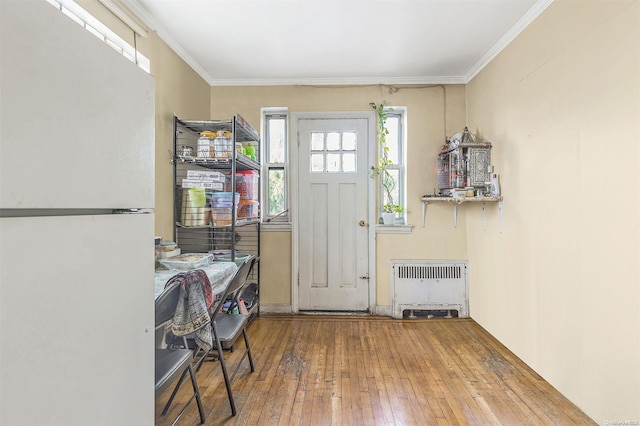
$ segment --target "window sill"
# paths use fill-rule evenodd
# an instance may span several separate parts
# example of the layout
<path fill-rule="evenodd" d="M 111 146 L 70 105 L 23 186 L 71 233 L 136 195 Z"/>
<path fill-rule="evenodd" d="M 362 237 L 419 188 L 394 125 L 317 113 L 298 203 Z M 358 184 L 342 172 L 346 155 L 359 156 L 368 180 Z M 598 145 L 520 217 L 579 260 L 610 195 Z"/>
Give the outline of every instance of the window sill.
<path fill-rule="evenodd" d="M 407 234 L 412 232 L 413 225 L 408 224 L 398 225 L 386 225 L 378 224 L 375 228 L 375 233 L 400 233 Z"/>

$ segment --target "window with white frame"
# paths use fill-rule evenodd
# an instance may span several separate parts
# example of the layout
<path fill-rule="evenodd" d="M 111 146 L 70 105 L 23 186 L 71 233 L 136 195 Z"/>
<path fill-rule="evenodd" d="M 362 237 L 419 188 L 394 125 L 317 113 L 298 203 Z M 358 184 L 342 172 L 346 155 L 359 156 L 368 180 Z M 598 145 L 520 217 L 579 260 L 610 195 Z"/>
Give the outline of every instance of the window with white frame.
<path fill-rule="evenodd" d="M 52 5 L 92 34 L 132 62 L 148 73 L 150 73 L 150 60 L 139 52 L 137 48 L 128 43 L 72 0 L 46 0 Z M 134 42 L 135 40 L 135 31 L 134 33 Z"/>
<path fill-rule="evenodd" d="M 394 107 L 392 108 L 385 108 L 386 120 L 386 127 L 389 133 L 386 136 L 387 155 L 389 162 L 386 168 L 391 179 L 393 179 L 393 185 L 389 186 L 389 194 L 382 184 L 380 187 L 379 200 L 381 201 L 380 212 L 383 206 L 390 203 L 390 194 L 394 204 L 402 206 L 402 211 L 398 213 L 398 218 L 401 223 L 405 223 L 406 189 L 406 153 L 405 129 L 406 109 L 401 107 Z"/>
<path fill-rule="evenodd" d="M 263 193 L 264 212 L 263 216 L 264 222 L 289 222 L 288 168 L 287 159 L 288 144 L 287 137 L 287 109 L 263 109 L 263 121 L 264 129 L 263 133 L 264 151 L 264 167 L 263 172 L 265 185 Z"/>

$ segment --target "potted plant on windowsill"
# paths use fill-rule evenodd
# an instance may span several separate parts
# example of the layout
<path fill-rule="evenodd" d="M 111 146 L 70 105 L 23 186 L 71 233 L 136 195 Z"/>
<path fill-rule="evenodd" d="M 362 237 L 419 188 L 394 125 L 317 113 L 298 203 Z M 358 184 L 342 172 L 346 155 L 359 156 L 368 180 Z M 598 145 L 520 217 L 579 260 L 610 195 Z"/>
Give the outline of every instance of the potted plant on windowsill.
<path fill-rule="evenodd" d="M 391 225 L 394 224 L 396 215 L 396 211 L 395 209 L 396 205 L 392 204 L 385 204 L 382 208 L 382 216 L 383 224 L 387 225 Z"/>
<path fill-rule="evenodd" d="M 386 126 L 386 122 L 387 116 L 383 104 L 377 105 L 374 102 L 369 104 L 377 112 L 377 139 L 380 146 L 380 157 L 376 166 L 372 166 L 369 174 L 372 179 L 379 177 L 381 185 L 384 191 L 384 197 L 386 202 L 382 207 L 382 216 L 384 225 L 394 224 L 397 214 L 404 212 L 404 207 L 395 202 L 393 196 L 393 191 L 396 186 L 396 181 L 387 169 L 388 165 L 392 163 L 388 156 L 389 152 L 389 148 L 386 143 L 386 135 L 390 134 Z"/>

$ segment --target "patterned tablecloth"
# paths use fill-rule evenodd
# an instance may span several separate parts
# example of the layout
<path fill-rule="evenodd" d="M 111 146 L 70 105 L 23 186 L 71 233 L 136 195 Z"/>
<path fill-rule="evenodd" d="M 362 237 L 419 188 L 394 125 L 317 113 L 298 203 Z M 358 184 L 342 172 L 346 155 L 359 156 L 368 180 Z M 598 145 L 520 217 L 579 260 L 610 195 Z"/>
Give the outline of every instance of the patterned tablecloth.
<path fill-rule="evenodd" d="M 212 285 L 214 296 L 219 290 L 233 275 L 237 268 L 236 262 L 215 261 L 210 264 L 199 268 L 205 271 Z M 155 298 L 162 292 L 167 281 L 175 275 L 181 272 L 177 270 L 157 269 L 155 272 Z"/>

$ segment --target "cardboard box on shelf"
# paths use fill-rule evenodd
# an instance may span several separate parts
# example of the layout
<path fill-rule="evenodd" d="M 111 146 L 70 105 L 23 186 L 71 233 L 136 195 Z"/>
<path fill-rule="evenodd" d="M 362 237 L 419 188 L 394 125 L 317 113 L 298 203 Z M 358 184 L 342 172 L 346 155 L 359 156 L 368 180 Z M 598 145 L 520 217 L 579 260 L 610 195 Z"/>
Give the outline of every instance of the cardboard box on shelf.
<path fill-rule="evenodd" d="M 224 183 L 210 180 L 190 179 L 182 179 L 182 188 L 202 187 L 208 190 L 220 191 L 224 189 Z"/>
<path fill-rule="evenodd" d="M 225 175 L 220 172 L 209 170 L 187 170 L 187 179 L 192 180 L 196 180 L 200 179 L 219 182 L 225 182 Z"/>

